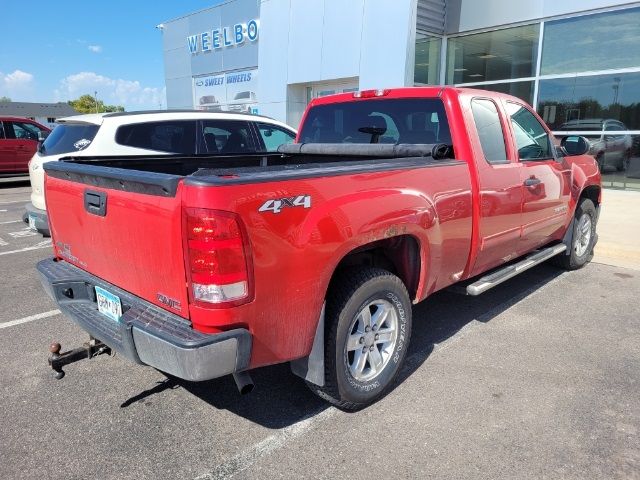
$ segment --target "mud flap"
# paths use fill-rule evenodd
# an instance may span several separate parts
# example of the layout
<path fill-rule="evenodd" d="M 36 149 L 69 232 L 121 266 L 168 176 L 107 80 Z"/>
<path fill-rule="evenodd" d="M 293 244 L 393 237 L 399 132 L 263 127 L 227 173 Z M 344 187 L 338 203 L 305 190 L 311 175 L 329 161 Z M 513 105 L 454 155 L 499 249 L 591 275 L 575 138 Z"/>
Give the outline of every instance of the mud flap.
<path fill-rule="evenodd" d="M 312 348 L 309 356 L 294 360 L 290 362 L 291 369 L 294 374 L 318 386 L 323 387 L 325 383 L 324 346 L 325 318 L 325 304 L 323 304 L 316 330 L 315 336 Z"/>
<path fill-rule="evenodd" d="M 563 238 L 562 243 L 567 247 L 563 255 L 571 255 L 572 249 L 571 249 L 573 238 L 574 228 L 576 219 L 574 215 L 571 221 Z"/>

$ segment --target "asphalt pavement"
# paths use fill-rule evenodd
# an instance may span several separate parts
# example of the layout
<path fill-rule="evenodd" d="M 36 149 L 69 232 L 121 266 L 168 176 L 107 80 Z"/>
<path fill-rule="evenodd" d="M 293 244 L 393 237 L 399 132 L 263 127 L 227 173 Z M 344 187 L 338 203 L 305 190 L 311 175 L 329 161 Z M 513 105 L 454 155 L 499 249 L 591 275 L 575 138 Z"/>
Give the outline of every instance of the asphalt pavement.
<path fill-rule="evenodd" d="M 81 345 L 88 336 L 60 313 L 41 289 L 34 267 L 36 262 L 51 255 L 50 241 L 29 233 L 20 218 L 29 193 L 28 184 L 0 184 L 0 266 L 2 287 L 0 299 L 0 399 L 0 479 L 45 478 L 201 478 L 417 478 L 458 479 L 599 478 L 640 479 L 640 271 L 593 263 L 576 272 L 565 272 L 544 264 L 475 299 L 443 291 L 414 308 L 413 338 L 399 385 L 379 402 L 358 413 L 343 413 L 314 396 L 286 365 L 263 368 L 252 373 L 257 387 L 249 396 L 240 396 L 231 377 L 195 384 L 174 380 L 151 368 L 132 365 L 120 357 L 103 356 L 66 367 L 67 377 L 56 381 L 46 363 L 49 343 L 59 341 L 65 349 Z"/>

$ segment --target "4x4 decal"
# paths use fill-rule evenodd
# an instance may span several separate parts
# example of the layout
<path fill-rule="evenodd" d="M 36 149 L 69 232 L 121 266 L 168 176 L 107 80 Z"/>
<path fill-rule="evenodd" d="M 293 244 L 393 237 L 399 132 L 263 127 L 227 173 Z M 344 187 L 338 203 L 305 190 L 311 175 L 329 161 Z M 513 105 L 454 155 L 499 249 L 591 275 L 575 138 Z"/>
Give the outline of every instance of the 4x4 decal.
<path fill-rule="evenodd" d="M 268 200 L 259 208 L 258 212 L 265 212 L 270 211 L 275 214 L 280 213 L 283 208 L 288 207 L 296 207 L 311 208 L 311 195 L 299 195 L 294 197 L 284 197 L 286 198 Z"/>

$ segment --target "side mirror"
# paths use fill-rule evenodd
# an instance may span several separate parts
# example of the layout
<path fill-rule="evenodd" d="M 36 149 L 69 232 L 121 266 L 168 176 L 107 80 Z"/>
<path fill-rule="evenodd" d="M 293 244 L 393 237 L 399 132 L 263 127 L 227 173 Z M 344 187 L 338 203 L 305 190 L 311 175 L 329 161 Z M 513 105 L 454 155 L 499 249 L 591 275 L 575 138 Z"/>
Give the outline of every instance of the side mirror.
<path fill-rule="evenodd" d="M 568 136 L 561 139 L 561 146 L 569 156 L 582 155 L 588 153 L 590 149 L 590 145 L 588 140 L 584 137 L 580 136 Z"/>
<path fill-rule="evenodd" d="M 39 131 L 37 140 L 39 141 L 37 142 L 44 142 L 45 139 L 49 136 L 50 132 L 44 131 Z"/>

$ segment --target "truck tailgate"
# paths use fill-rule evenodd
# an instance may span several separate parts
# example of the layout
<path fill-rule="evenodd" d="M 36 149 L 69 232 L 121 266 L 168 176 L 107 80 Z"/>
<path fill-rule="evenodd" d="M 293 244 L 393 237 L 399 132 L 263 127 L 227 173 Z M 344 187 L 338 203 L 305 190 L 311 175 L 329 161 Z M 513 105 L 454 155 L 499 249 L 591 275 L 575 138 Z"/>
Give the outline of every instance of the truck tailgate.
<path fill-rule="evenodd" d="M 54 248 L 57 256 L 98 277 L 148 301 L 188 319 L 188 303 L 182 240 L 181 187 L 180 176 L 145 172 L 132 172 L 127 170 L 62 162 L 49 162 L 46 166 L 45 192 Z"/>

